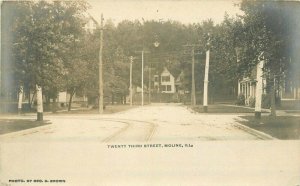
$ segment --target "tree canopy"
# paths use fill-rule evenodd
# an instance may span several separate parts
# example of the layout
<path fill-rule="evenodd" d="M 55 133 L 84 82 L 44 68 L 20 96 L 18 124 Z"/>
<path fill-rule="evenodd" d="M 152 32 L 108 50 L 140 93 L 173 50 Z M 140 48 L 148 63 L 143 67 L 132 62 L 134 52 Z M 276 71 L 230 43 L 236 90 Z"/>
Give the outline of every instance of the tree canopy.
<path fill-rule="evenodd" d="M 196 76 L 196 90 L 202 90 L 204 74 L 205 51 L 211 49 L 210 88 L 216 88 L 233 89 L 232 94 L 236 88 L 237 80 L 250 73 L 260 59 L 259 55 L 265 59 L 265 73 L 274 76 L 280 76 L 284 72 L 293 69 L 293 74 L 300 73 L 294 68 L 299 56 L 299 42 L 295 42 L 295 38 L 299 38 L 298 33 L 299 25 L 295 16 L 297 9 L 288 3 L 269 1 L 250 1 L 244 0 L 239 5 L 244 14 L 240 16 L 230 17 L 225 13 L 223 22 L 216 24 L 211 20 L 207 20 L 200 23 L 187 25 L 174 21 L 159 22 L 154 20 L 141 22 L 124 20 L 116 25 L 107 19 L 104 28 L 104 48 L 103 52 L 104 70 L 104 91 L 106 96 L 115 95 L 124 96 L 128 95 L 129 79 L 129 57 L 134 55 L 133 75 L 133 83 L 139 87 L 141 83 L 141 55 L 140 50 L 151 52 L 145 54 L 145 72 L 152 68 L 152 74 L 159 74 L 166 66 L 175 77 L 184 71 L 184 78 L 187 83 L 187 89 L 191 89 L 191 49 L 183 46 L 187 44 L 195 44 L 196 60 L 195 72 Z M 84 1 L 41 1 L 35 2 L 25 1 L 15 3 L 18 14 L 15 19 L 13 29 L 14 33 L 13 48 L 15 57 L 14 64 L 14 71 L 17 82 L 22 82 L 32 88 L 37 84 L 43 85 L 44 94 L 55 99 L 58 92 L 64 90 L 74 93 L 87 95 L 94 98 L 98 96 L 98 71 L 99 39 L 100 31 L 98 27 L 93 33 L 86 32 L 83 27 L 91 17 L 86 12 L 90 5 Z M 160 42 L 158 48 L 152 44 L 156 41 Z M 145 83 L 148 84 L 149 78 L 145 74 Z"/>

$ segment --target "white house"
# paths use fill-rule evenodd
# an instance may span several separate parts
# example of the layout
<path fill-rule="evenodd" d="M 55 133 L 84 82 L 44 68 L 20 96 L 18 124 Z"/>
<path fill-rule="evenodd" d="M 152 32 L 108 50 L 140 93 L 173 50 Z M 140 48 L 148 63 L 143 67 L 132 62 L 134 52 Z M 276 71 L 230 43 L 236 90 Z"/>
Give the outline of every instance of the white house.
<path fill-rule="evenodd" d="M 98 25 L 97 26 L 97 22 L 92 16 L 88 15 L 86 21 L 85 25 L 84 26 L 85 31 L 89 32 L 90 33 L 94 33 L 94 32 L 96 29 Z"/>
<path fill-rule="evenodd" d="M 243 79 L 239 80 L 238 85 L 238 94 L 240 95 L 244 95 L 245 97 L 245 104 L 248 105 L 250 104 L 250 100 L 251 98 L 255 98 L 256 94 L 256 82 L 257 84 L 256 75 L 256 68 L 254 68 L 251 73 L 252 74 L 248 77 L 243 77 Z M 276 94 L 282 99 L 280 100 L 299 100 L 300 98 L 300 87 L 295 84 L 291 83 L 293 82 L 288 82 L 284 76 L 280 85 L 279 83 L 279 89 Z M 261 93 L 265 94 L 267 93 L 266 89 L 267 85 L 267 82 L 265 77 L 264 76 L 262 80 L 263 86 L 263 92 Z"/>
<path fill-rule="evenodd" d="M 158 91 L 156 92 L 167 93 L 175 93 L 175 79 L 174 77 L 167 68 L 164 68 L 164 69 L 160 75 L 160 79 L 159 80 L 159 75 L 154 75 L 154 90 Z"/>

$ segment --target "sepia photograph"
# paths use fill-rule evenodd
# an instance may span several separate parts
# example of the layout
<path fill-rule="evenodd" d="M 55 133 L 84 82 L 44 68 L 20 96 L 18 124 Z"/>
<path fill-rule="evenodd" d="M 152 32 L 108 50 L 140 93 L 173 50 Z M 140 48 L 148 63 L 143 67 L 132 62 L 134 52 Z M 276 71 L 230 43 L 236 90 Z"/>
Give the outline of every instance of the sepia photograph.
<path fill-rule="evenodd" d="M 270 0 L 63 0 L 1 0 L 0 116 L 0 186 L 104 186 L 117 185 L 156 186 L 300 186 L 300 1 Z"/>

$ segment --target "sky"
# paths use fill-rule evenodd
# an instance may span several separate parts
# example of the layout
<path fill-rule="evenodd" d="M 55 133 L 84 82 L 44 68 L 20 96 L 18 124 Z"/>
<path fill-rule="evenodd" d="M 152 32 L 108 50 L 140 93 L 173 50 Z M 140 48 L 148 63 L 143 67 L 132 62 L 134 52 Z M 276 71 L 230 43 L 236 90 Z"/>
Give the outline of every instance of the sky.
<path fill-rule="evenodd" d="M 129 20 L 145 20 L 166 21 L 170 20 L 182 22 L 183 24 L 198 23 L 208 19 L 212 19 L 216 23 L 220 23 L 223 19 L 226 11 L 230 16 L 234 16 L 237 14 L 243 14 L 236 5 L 235 7 L 234 4 L 239 3 L 239 0 L 181 0 L 97 0 L 89 0 L 89 2 L 92 7 L 88 12 L 98 21 L 100 21 L 100 16 L 102 12 L 105 20 L 110 19 L 116 24 L 126 19 Z"/>

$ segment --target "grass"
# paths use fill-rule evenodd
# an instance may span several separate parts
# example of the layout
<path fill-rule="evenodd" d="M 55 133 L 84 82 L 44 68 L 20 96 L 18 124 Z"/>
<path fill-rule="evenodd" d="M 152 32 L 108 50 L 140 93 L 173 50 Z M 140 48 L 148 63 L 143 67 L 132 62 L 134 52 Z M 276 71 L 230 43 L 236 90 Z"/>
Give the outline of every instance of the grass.
<path fill-rule="evenodd" d="M 123 105 L 107 105 L 104 110 L 104 114 L 110 114 L 119 112 L 128 110 L 134 108 L 138 107 L 137 106 Z M 66 111 L 62 112 L 50 113 L 53 114 L 98 114 L 98 109 L 96 108 L 92 109 L 82 108 L 76 108 L 76 110 Z"/>
<path fill-rule="evenodd" d="M 255 119 L 254 114 L 253 115 L 242 116 L 240 117 L 246 120 L 242 121 L 238 121 L 242 124 L 254 129 L 268 134 L 276 138 L 285 140 L 290 139 L 300 139 L 300 116 L 280 116 L 274 117 L 262 115 L 261 119 Z M 221 105 L 208 105 L 208 113 L 254 113 L 254 108 L 248 108 L 235 106 Z M 203 113 L 203 106 L 197 106 L 192 109 L 198 113 Z"/>
<path fill-rule="evenodd" d="M 50 122 L 46 120 L 42 121 L 38 121 L 30 119 L 0 119 L 0 135 L 3 134 L 19 131 L 32 128 L 41 126 L 51 124 Z M 110 114 L 119 112 L 131 109 L 136 107 L 137 106 L 123 105 L 107 105 L 104 111 L 104 114 Z M 46 113 L 44 114 L 53 114 L 57 115 L 66 114 L 98 114 L 98 109 L 82 109 L 84 108 L 76 110 L 71 110 L 70 112 L 64 111 L 66 112 Z"/>
<path fill-rule="evenodd" d="M 51 124 L 50 122 L 46 120 L 44 121 L 39 121 L 27 119 L 0 119 L 0 135 L 3 134 L 14 132 L 18 131 L 32 128 L 46 125 Z"/>
<path fill-rule="evenodd" d="M 255 119 L 255 117 L 253 116 L 242 116 L 240 117 L 246 120 L 244 121 L 240 121 L 240 123 L 254 129 L 268 134 L 276 138 L 285 140 L 290 139 L 300 139 L 300 117 L 298 116 L 278 116 L 276 117 L 264 116 L 263 115 L 261 119 Z"/>
<path fill-rule="evenodd" d="M 208 113 L 254 113 L 254 109 L 252 108 L 241 107 L 235 106 L 231 106 L 219 104 L 215 104 L 217 105 L 208 105 Z M 204 113 L 203 106 L 197 106 L 193 108 L 191 108 L 195 111 L 200 113 Z"/>

